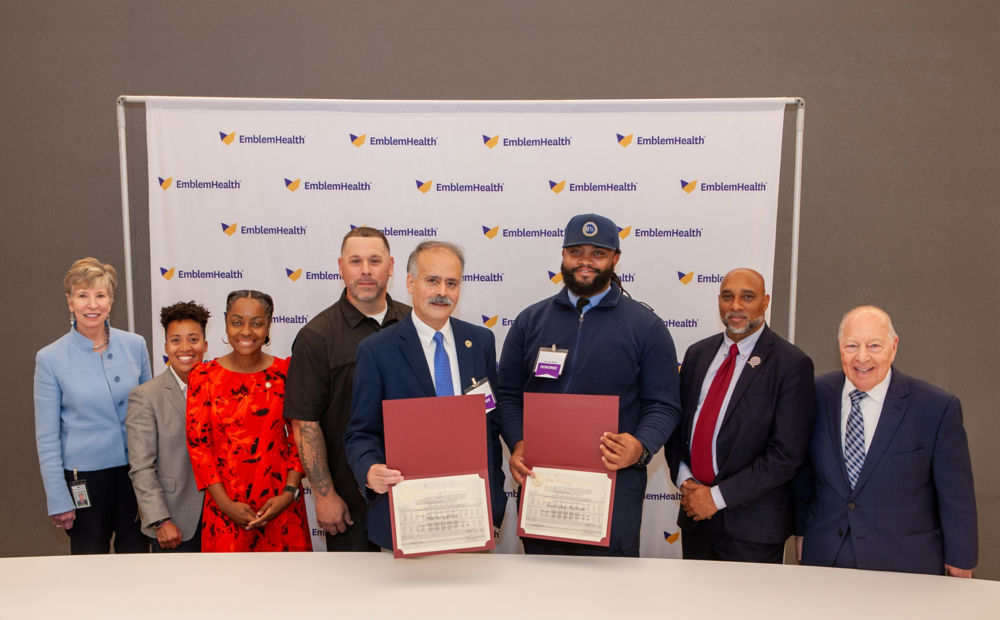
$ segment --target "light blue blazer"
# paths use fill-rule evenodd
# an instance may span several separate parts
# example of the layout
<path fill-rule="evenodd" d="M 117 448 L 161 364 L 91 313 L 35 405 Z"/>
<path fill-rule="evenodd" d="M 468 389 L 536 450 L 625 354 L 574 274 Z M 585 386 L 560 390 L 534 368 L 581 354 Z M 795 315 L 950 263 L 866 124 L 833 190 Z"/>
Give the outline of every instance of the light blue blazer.
<path fill-rule="evenodd" d="M 150 361 L 145 341 L 141 336 L 111 328 L 108 348 L 102 353 L 92 352 L 93 343 L 74 329 L 37 353 L 34 386 L 36 441 L 42 477 L 46 493 L 48 514 L 59 514 L 75 509 L 64 476 L 64 470 L 94 471 L 128 464 L 125 422 L 129 392 L 138 385 L 151 379 Z"/>

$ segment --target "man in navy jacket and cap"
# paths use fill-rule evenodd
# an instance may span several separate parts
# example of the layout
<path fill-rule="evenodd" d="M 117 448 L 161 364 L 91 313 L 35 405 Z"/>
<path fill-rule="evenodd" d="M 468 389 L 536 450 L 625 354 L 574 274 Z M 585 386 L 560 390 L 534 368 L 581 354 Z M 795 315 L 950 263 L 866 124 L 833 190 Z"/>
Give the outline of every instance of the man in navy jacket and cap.
<path fill-rule="evenodd" d="M 562 254 L 563 289 L 555 295 L 530 306 L 519 314 L 505 341 L 500 362 L 497 394 L 503 438 L 511 450 L 510 471 L 520 485 L 531 472 L 531 463 L 524 462 L 523 399 L 524 392 L 612 395 L 619 397 L 618 428 L 609 429 L 593 441 L 607 470 L 617 471 L 609 548 L 530 538 L 522 539 L 526 553 L 638 556 L 643 499 L 645 494 L 647 462 L 664 444 L 680 420 L 679 385 L 675 347 L 663 320 L 648 308 L 626 295 L 614 270 L 620 258 L 619 230 L 610 219 L 593 213 L 574 216 L 566 226 Z M 560 373 L 535 372 L 539 350 L 553 348 L 567 351 Z"/>

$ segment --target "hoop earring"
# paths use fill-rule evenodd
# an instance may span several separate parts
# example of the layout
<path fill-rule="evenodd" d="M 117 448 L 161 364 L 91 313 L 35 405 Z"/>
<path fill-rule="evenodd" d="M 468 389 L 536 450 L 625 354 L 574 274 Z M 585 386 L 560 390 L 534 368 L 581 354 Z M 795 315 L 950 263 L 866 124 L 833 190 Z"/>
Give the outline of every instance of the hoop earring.
<path fill-rule="evenodd" d="M 264 345 L 267 346 L 270 344 L 270 339 L 269 335 L 267 336 L 266 336 L 264 341 Z"/>
<path fill-rule="evenodd" d="M 224 337 L 221 339 L 224 344 L 228 346 L 229 345 L 229 341 Z"/>

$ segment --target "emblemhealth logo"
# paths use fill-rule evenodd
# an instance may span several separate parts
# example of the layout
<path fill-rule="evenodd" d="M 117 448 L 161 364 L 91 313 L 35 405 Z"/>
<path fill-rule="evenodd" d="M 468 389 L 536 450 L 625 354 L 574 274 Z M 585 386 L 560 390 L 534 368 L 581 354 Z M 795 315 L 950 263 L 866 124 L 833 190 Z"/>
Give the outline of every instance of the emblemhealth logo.
<path fill-rule="evenodd" d="M 165 355 L 162 356 L 163 362 L 164 364 L 168 366 L 170 365 L 169 358 Z"/>
<path fill-rule="evenodd" d="M 620 239 L 623 240 L 629 236 L 632 230 L 632 226 L 630 225 L 624 228 L 618 226 L 618 234 Z"/>
<path fill-rule="evenodd" d="M 704 232 L 704 228 L 690 228 L 686 229 L 676 228 L 667 229 L 657 228 L 638 228 L 633 232 L 637 238 L 701 238 Z"/>
<path fill-rule="evenodd" d="M 295 282 L 304 276 L 304 280 L 321 280 L 325 281 L 341 279 L 340 274 L 323 269 L 316 271 L 310 271 L 303 268 L 291 269 L 286 267 L 285 270 L 287 278 Z"/>
<path fill-rule="evenodd" d="M 303 236 L 307 234 L 307 227 L 303 225 L 285 226 L 264 226 L 255 224 L 239 226 L 235 221 L 231 226 L 221 222 L 222 229 L 224 233 L 231 237 L 238 231 L 241 235 L 256 236 Z"/>
<path fill-rule="evenodd" d="M 436 147 L 438 139 L 436 136 L 378 136 L 374 135 L 370 137 L 365 134 L 357 135 L 349 133 L 352 144 L 359 148 L 363 145 L 367 136 L 367 142 L 370 147 Z"/>
<path fill-rule="evenodd" d="M 497 324 L 500 315 L 495 315 L 491 317 L 485 315 L 481 315 L 483 324 L 487 327 L 491 329 Z"/>
<path fill-rule="evenodd" d="M 367 135 L 368 134 L 361 134 L 360 136 L 353 134 L 349 134 L 351 143 L 356 147 L 359 148 L 364 145 Z"/>
<path fill-rule="evenodd" d="M 499 226 L 495 226 L 491 228 L 486 226 L 482 226 L 482 230 L 484 235 L 489 239 L 494 239 L 497 235 L 499 230 Z"/>
<path fill-rule="evenodd" d="M 174 277 L 175 273 L 175 268 L 172 267 L 168 269 L 160 267 L 161 275 L 163 278 L 169 281 Z"/>
<path fill-rule="evenodd" d="M 404 228 L 390 227 L 380 227 L 374 226 L 374 228 L 382 232 L 387 237 L 420 237 L 431 238 L 439 236 L 437 227 L 426 226 L 422 228 L 408 227 Z M 359 228 L 351 223 L 350 228 L 352 230 Z"/>
<path fill-rule="evenodd" d="M 624 148 L 629 146 L 632 142 L 634 134 L 628 134 L 626 137 L 621 134 L 616 134 L 617 140 L 620 146 Z"/>
<path fill-rule="evenodd" d="M 233 224 L 229 225 L 225 223 L 221 223 L 222 230 L 227 236 L 232 237 L 237 230 L 237 224 L 235 221 Z"/>
<path fill-rule="evenodd" d="M 221 143 L 228 146 L 234 143 L 250 145 L 270 145 L 274 144 L 287 145 L 302 145 L 306 144 L 306 136 L 297 134 L 287 135 L 238 134 L 234 132 L 227 133 L 223 131 L 218 132 Z"/>
<path fill-rule="evenodd" d="M 488 148 L 492 149 L 499 144 L 505 148 L 515 148 L 519 147 L 534 148 L 563 147 L 572 147 L 572 136 L 542 137 L 529 137 L 525 136 L 509 137 L 502 138 L 498 135 L 491 137 L 487 135 L 483 134 L 483 142 Z"/>
<path fill-rule="evenodd" d="M 432 187 L 432 179 L 425 182 L 416 179 L 416 186 L 419 191 L 424 194 L 428 193 Z"/>
<path fill-rule="evenodd" d="M 177 190 L 192 189 L 207 189 L 212 190 L 216 189 L 229 190 L 241 189 L 241 181 L 238 179 L 227 179 L 229 180 L 215 179 L 208 180 L 200 179 L 179 179 L 174 181 L 173 177 L 157 177 L 161 187 L 165 192 L 172 184 Z"/>
<path fill-rule="evenodd" d="M 680 535 L 680 531 L 672 533 L 668 532 L 669 531 L 664 531 L 664 537 L 665 541 L 669 544 L 674 544 L 678 540 Z"/>
<path fill-rule="evenodd" d="M 723 278 L 722 274 L 696 274 L 693 272 L 685 273 L 678 271 L 678 279 L 682 284 L 686 285 L 693 281 L 700 284 L 717 284 L 722 282 Z"/>
<path fill-rule="evenodd" d="M 564 180 L 559 182 L 549 180 L 550 189 L 557 194 L 566 189 L 571 192 L 635 192 L 638 188 L 637 182 L 624 180 L 616 182 L 594 181 L 573 182 Z"/>
<path fill-rule="evenodd" d="M 333 181 L 323 180 L 318 181 L 298 178 L 292 180 L 288 178 L 284 178 L 285 187 L 292 193 L 301 188 L 305 191 L 357 191 L 366 192 L 371 191 L 372 185 L 371 181 L 355 181 L 337 180 Z"/>
<path fill-rule="evenodd" d="M 548 271 L 548 279 L 555 284 L 561 284 L 563 279 L 561 272 L 556 272 Z"/>
<path fill-rule="evenodd" d="M 432 187 L 437 192 L 444 192 L 448 193 L 457 192 L 461 193 L 470 192 L 483 192 L 488 193 L 504 191 L 504 183 L 496 181 L 465 183 L 467 182 L 454 181 L 434 182 L 430 180 L 424 182 L 416 179 L 416 185 L 418 190 L 426 194 Z"/>
<path fill-rule="evenodd" d="M 697 187 L 697 178 L 689 182 L 682 179 L 680 182 L 681 187 L 684 192 L 691 194 Z"/>

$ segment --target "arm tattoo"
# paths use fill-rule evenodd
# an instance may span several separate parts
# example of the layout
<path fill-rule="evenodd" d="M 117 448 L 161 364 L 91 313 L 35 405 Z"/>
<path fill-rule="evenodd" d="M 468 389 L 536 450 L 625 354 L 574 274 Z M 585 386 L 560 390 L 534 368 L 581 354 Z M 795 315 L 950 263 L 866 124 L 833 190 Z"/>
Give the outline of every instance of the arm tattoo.
<path fill-rule="evenodd" d="M 319 423 L 312 421 L 298 421 L 299 433 L 297 439 L 297 444 L 302 464 L 314 492 L 322 496 L 328 496 L 333 490 L 333 484 L 327 460 L 327 453 L 325 441 Z"/>

